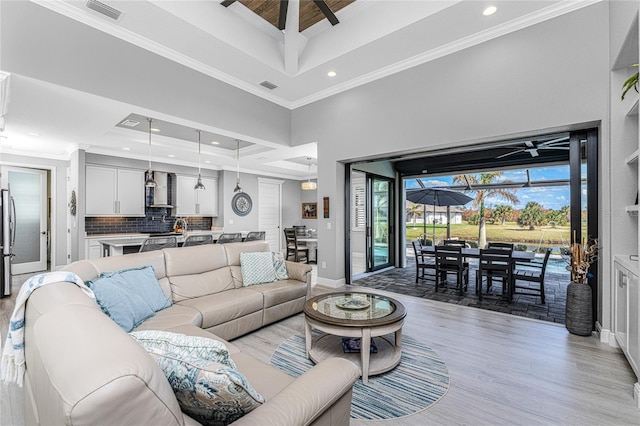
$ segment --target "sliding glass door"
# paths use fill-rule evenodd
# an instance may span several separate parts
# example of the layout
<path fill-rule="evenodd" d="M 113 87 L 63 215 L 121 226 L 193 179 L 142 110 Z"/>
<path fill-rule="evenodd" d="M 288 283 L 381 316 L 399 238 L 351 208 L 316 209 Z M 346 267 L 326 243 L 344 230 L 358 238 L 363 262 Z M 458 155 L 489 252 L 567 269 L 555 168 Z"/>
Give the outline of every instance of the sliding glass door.
<path fill-rule="evenodd" d="M 391 179 L 372 175 L 367 175 L 367 191 L 368 195 L 367 216 L 367 266 L 368 271 L 373 271 L 394 265 L 393 264 L 393 243 L 394 239 L 393 230 L 393 180 Z"/>

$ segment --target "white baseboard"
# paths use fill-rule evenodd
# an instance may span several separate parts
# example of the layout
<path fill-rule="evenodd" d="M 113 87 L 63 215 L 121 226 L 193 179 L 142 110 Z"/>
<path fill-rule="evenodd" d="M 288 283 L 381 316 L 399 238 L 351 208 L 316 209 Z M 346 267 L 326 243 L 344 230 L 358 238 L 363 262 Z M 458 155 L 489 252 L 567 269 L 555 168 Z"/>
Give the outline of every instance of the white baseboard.
<path fill-rule="evenodd" d="M 332 280 L 327 278 L 321 277 L 317 277 L 317 284 L 321 285 L 325 287 L 335 288 L 339 288 L 345 285 L 346 283 L 345 279 L 343 278 L 342 278 L 338 280 Z"/>
<path fill-rule="evenodd" d="M 639 384 L 638 382 L 634 384 L 633 392 L 634 394 L 634 400 L 636 403 L 637 408 L 640 408 L 640 382 Z"/>
<path fill-rule="evenodd" d="M 615 333 L 608 329 L 602 328 L 601 324 L 596 320 L 596 329 L 599 334 L 599 339 L 601 343 L 606 343 L 610 346 L 615 348 L 619 348 L 619 345 L 615 337 Z"/>

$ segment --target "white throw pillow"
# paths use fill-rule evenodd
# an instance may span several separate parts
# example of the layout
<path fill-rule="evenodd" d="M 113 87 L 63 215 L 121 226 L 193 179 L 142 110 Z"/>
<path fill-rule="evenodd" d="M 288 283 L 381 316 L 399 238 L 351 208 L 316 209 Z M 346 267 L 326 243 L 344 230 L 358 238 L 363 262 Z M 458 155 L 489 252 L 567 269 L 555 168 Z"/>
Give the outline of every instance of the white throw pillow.
<path fill-rule="evenodd" d="M 241 253 L 240 256 L 241 271 L 243 280 L 243 286 L 249 286 L 257 284 L 273 282 L 277 280 L 272 254 L 271 252 L 254 252 L 250 253 Z"/>

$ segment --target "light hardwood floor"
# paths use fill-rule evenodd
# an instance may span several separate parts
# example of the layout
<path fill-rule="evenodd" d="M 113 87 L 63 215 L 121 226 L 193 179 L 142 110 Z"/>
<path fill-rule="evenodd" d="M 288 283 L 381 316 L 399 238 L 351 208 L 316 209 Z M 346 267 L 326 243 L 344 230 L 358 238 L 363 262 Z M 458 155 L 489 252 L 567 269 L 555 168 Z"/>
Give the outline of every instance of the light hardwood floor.
<path fill-rule="evenodd" d="M 580 337 L 569 334 L 564 327 L 550 323 L 401 295 L 392 295 L 405 305 L 408 311 L 403 333 L 425 343 L 435 350 L 446 363 L 450 374 L 450 389 L 445 397 L 429 409 L 409 417 L 381 422 L 352 421 L 352 425 L 370 425 L 378 423 L 395 425 L 640 425 L 640 410 L 634 407 L 632 388 L 636 378 L 620 351 L 599 342 L 596 337 Z M 299 314 L 232 341 L 242 350 L 266 363 L 279 344 L 294 333 L 304 334 L 303 317 Z M 21 410 L 21 390 L 13 385 L 2 385 L 0 391 L 0 425 L 23 425 Z M 0 324 L 3 337 L 6 331 L 8 315 L 5 303 L 0 305 Z M 328 290 L 314 286 L 314 295 Z"/>

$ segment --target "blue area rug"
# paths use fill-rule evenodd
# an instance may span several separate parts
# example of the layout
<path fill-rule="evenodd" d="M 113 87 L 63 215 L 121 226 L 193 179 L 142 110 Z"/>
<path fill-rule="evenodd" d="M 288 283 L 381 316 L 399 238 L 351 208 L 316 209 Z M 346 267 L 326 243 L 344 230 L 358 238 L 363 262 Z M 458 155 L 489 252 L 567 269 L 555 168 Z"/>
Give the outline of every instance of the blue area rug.
<path fill-rule="evenodd" d="M 443 360 L 428 346 L 408 336 L 402 336 L 402 354 L 400 363 L 394 370 L 378 375 L 369 377 L 368 385 L 364 385 L 360 379 L 354 384 L 351 414 L 351 418 L 365 420 L 377 420 L 404 417 L 429 408 L 443 397 L 448 392 L 450 380 L 447 368 Z M 280 344 L 272 356 L 269 364 L 297 378 L 314 365 L 305 355 L 305 337 L 301 335 L 293 335 Z"/>

